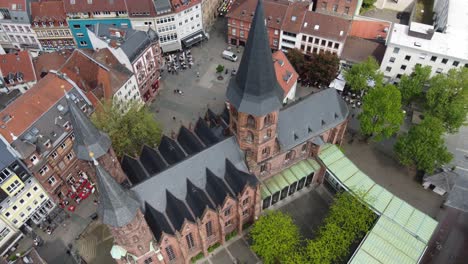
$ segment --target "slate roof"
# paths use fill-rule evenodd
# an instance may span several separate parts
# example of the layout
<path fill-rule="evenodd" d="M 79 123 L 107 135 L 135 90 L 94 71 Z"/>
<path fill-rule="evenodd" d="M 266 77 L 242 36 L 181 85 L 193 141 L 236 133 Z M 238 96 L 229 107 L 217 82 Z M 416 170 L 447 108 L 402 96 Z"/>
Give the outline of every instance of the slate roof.
<path fill-rule="evenodd" d="M 158 149 L 168 164 L 172 165 L 179 162 L 185 158 L 186 156 L 185 152 L 183 150 L 179 144 L 174 140 L 164 135 L 162 138 L 159 146 Z"/>
<path fill-rule="evenodd" d="M 122 159 L 121 165 L 123 170 L 126 174 L 127 175 L 129 180 L 133 183 L 138 183 L 143 181 L 149 178 L 150 176 L 143 166 L 141 164 L 138 159 L 136 159 L 127 155 L 125 155 Z"/>
<path fill-rule="evenodd" d="M 158 15 L 171 12 L 172 10 L 171 2 L 168 0 L 154 0 L 154 4 L 156 9 L 156 11 Z"/>
<path fill-rule="evenodd" d="M 109 137 L 105 134 L 97 129 L 91 122 L 87 116 L 83 112 L 75 103 L 70 96 L 67 96 L 67 102 L 69 107 L 71 124 L 72 124 L 75 135 L 75 141 L 74 139 L 73 149 L 78 159 L 84 160 L 91 161 L 92 157 L 89 156 L 89 152 L 93 152 L 95 158 L 99 158 L 107 153 L 111 146 L 111 142 Z"/>
<path fill-rule="evenodd" d="M 284 92 L 277 82 L 272 59 L 272 54 L 269 45 L 268 35 L 266 30 L 263 6 L 262 1 L 258 1 L 257 7 L 255 13 L 249 32 L 248 40 L 241 60 L 238 72 L 235 77 L 230 80 L 226 94 L 228 101 L 236 107 L 237 111 L 251 114 L 257 116 L 262 116 L 281 109 Z"/>
<path fill-rule="evenodd" d="M 327 89 L 316 93 L 312 94 L 284 108 L 279 112 L 278 127 L 278 138 L 281 148 L 287 150 L 304 142 L 311 138 L 318 136 L 325 131 L 345 121 L 349 114 L 349 111 L 346 104 L 343 100 L 337 93 L 335 89 Z"/>
<path fill-rule="evenodd" d="M 95 25 L 93 31 L 97 37 L 106 39 L 115 40 L 119 45 L 122 50 L 127 56 L 130 62 L 132 63 L 152 44 L 159 41 L 159 37 L 157 33 L 149 26 L 148 31 L 144 31 L 136 30 L 129 28 L 121 28 L 108 24 L 100 24 Z M 115 34 L 116 31 L 120 32 L 120 36 L 118 38 Z"/>
<path fill-rule="evenodd" d="M 0 141 L 0 170 L 2 170 L 7 167 L 16 160 L 14 156 L 11 154 L 7 148 L 7 147 L 3 141 Z"/>
<path fill-rule="evenodd" d="M 175 232 L 173 227 L 169 222 L 169 221 L 166 216 L 166 215 L 156 210 L 146 203 L 145 206 L 146 209 L 145 214 L 145 219 L 147 222 L 152 231 L 155 236 L 155 238 L 159 241 L 163 232 L 169 234 L 174 234 Z"/>
<path fill-rule="evenodd" d="M 184 126 L 183 125 L 179 131 L 179 133 L 177 139 L 178 143 L 181 145 L 188 155 L 191 155 L 196 153 L 199 152 L 205 148 L 205 147 L 195 135 Z"/>
<path fill-rule="evenodd" d="M 211 130 L 203 119 L 199 118 L 195 126 L 194 131 L 201 140 L 206 146 L 210 146 L 216 143 L 220 140 L 212 130 Z"/>
<path fill-rule="evenodd" d="M 133 220 L 140 206 L 140 203 L 132 191 L 125 189 L 116 182 L 103 167 L 96 163 L 96 174 L 99 192 L 99 201 L 97 211 L 103 223 L 115 227 L 121 227 L 126 225 Z"/>
<path fill-rule="evenodd" d="M 144 167 L 148 173 L 152 175 L 158 173 L 162 171 L 168 167 L 168 165 L 164 159 L 159 152 L 152 148 L 145 145 L 142 150 L 140 157 L 141 162 Z"/>

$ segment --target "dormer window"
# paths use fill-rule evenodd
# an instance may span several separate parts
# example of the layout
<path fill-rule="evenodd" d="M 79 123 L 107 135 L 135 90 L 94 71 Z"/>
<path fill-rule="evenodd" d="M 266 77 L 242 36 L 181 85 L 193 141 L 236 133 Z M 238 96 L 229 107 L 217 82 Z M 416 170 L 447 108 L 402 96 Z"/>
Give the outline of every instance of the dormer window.
<path fill-rule="evenodd" d="M 39 162 L 37 161 L 39 161 L 36 155 L 32 155 L 30 158 L 30 160 L 34 166 L 35 165 Z"/>
<path fill-rule="evenodd" d="M 59 26 L 64 26 L 64 23 L 61 21 L 59 21 Z"/>
<path fill-rule="evenodd" d="M 44 22 L 41 23 L 43 27 L 46 27 L 46 23 Z"/>
<path fill-rule="evenodd" d="M 48 148 L 51 146 L 50 139 L 48 139 L 45 143 L 44 141 L 44 145 L 47 149 Z"/>
<path fill-rule="evenodd" d="M 38 23 L 36 22 L 34 22 L 34 26 L 37 27 L 38 27 Z"/>
<path fill-rule="evenodd" d="M 48 166 L 45 166 L 39 170 L 39 172 L 43 177 L 49 170 Z"/>
<path fill-rule="evenodd" d="M 51 22 L 49 22 L 49 26 L 52 27 L 54 26 L 54 24 L 51 20 Z"/>
<path fill-rule="evenodd" d="M 70 126 L 69 121 L 68 121 L 62 126 L 67 130 L 71 127 Z"/>
<path fill-rule="evenodd" d="M 21 77 L 17 77 L 17 81 L 19 82 L 23 82 L 23 78 Z"/>

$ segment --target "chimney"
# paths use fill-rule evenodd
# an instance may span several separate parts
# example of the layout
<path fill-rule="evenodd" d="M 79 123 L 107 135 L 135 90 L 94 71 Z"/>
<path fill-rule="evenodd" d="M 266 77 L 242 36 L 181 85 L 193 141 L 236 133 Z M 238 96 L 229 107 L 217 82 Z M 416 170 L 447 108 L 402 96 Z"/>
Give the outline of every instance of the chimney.
<path fill-rule="evenodd" d="M 313 11 L 313 2 L 312 0 L 308 6 L 308 11 Z"/>

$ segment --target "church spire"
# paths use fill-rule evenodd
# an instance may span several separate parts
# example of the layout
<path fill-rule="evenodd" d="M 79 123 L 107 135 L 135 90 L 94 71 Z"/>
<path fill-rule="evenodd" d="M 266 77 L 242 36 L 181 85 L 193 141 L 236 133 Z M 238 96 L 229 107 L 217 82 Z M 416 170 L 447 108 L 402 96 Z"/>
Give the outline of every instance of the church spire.
<path fill-rule="evenodd" d="M 265 23 L 263 1 L 258 0 L 258 2 L 250 29 L 246 45 L 236 77 L 231 79 L 226 94 L 228 101 L 240 112 L 247 113 L 256 116 L 263 116 L 280 109 L 282 105 L 284 93 L 277 81 L 274 69 L 271 50 L 269 44 L 269 39 Z"/>
<path fill-rule="evenodd" d="M 110 175 L 94 158 L 94 154 L 92 152 L 88 154 L 89 158 L 93 160 L 96 168 L 96 175 L 98 184 L 99 194 L 98 214 L 102 220 L 103 223 L 114 227 L 121 227 L 126 225 L 134 219 L 138 211 L 140 204 L 134 193 L 130 190 L 126 190 L 113 179 Z"/>
<path fill-rule="evenodd" d="M 108 136 L 102 132 L 101 132 L 93 125 L 89 119 L 78 107 L 72 99 L 68 94 L 66 94 L 67 102 L 69 109 L 71 122 L 75 136 L 75 140 L 73 146 L 74 151 L 78 159 L 83 160 L 90 161 L 92 160 L 89 155 L 89 152 L 93 152 L 96 158 L 99 158 L 107 153 L 111 146 L 111 142 Z"/>

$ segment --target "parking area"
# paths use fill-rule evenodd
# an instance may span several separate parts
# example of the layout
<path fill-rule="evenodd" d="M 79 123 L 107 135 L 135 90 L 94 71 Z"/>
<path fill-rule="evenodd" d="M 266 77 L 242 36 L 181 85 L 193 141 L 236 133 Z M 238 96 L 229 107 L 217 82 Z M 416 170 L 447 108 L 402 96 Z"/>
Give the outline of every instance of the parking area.
<path fill-rule="evenodd" d="M 233 50 L 239 58 L 235 63 L 222 58 L 221 54 L 228 46 L 226 42 L 225 22 L 223 18 L 219 18 L 215 23 L 209 35 L 209 39 L 196 46 L 191 49 L 191 53 L 193 57 L 193 66 L 185 70 L 181 70 L 176 74 L 171 74 L 164 70 L 162 74 L 161 87 L 159 94 L 151 105 L 151 109 L 155 112 L 155 118 L 164 126 L 164 133 L 177 132 L 181 124 L 188 126 L 190 122 L 194 123 L 201 116 L 205 113 L 208 107 L 216 113 L 220 113 L 224 107 L 226 87 L 231 76 L 232 68 L 237 70 L 242 54 L 242 50 Z M 228 70 L 227 74 L 222 72 L 223 80 L 218 80 L 216 70 L 217 65 L 222 65 Z M 181 90 L 183 94 L 173 93 L 177 89 Z"/>

